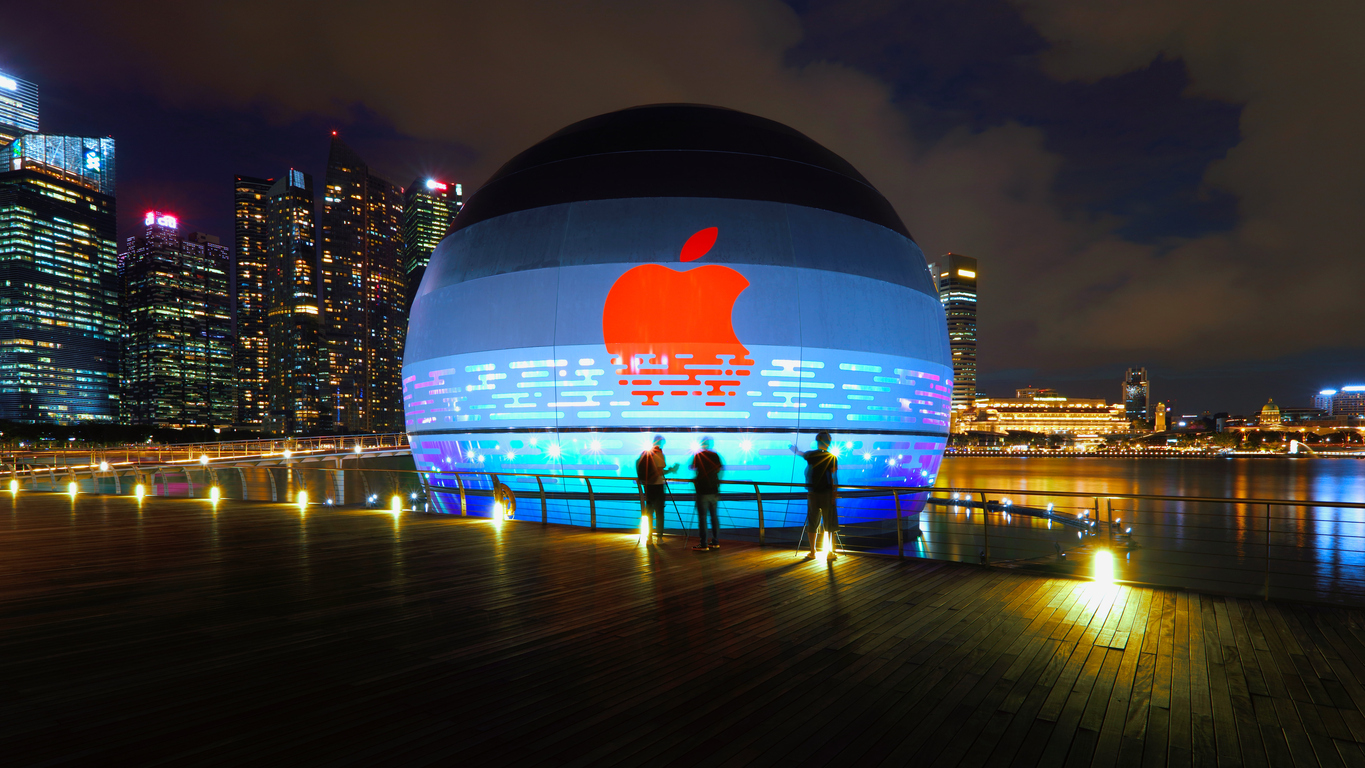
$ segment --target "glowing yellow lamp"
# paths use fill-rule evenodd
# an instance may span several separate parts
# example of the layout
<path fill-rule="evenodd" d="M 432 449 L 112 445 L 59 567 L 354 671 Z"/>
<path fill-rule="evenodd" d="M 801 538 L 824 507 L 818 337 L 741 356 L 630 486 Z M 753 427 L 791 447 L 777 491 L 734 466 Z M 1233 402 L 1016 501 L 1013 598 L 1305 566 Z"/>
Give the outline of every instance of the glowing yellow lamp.
<path fill-rule="evenodd" d="M 829 555 L 833 550 L 832 539 L 832 534 L 826 530 L 823 535 L 823 554 L 827 559 Z"/>
<path fill-rule="evenodd" d="M 9 489 L 12 495 L 17 493 L 19 489 L 19 483 L 17 479 L 11 479 L 9 483 Z"/>
<path fill-rule="evenodd" d="M 146 493 L 146 489 L 144 485 L 139 482 L 135 487 L 134 494 L 138 502 L 141 503 Z"/>
<path fill-rule="evenodd" d="M 401 496 L 395 495 L 391 498 L 390 509 L 391 513 L 397 514 L 402 511 L 402 501 Z"/>
<path fill-rule="evenodd" d="M 219 487 L 215 486 L 210 489 L 209 496 L 211 503 L 216 506 L 220 500 L 221 496 L 221 492 Z"/>
<path fill-rule="evenodd" d="M 308 495 L 306 491 L 300 490 L 297 495 L 297 503 L 301 511 L 305 509 L 308 503 Z"/>
<path fill-rule="evenodd" d="M 647 513 L 641 515 L 640 530 L 641 539 L 647 541 L 650 535 L 650 515 Z"/>
<path fill-rule="evenodd" d="M 77 495 L 78 489 L 77 483 L 74 481 L 68 483 L 67 488 L 68 494 L 74 498 Z"/>
<path fill-rule="evenodd" d="M 1108 550 L 1099 550 L 1095 552 L 1094 561 L 1094 578 L 1095 583 L 1112 584 L 1114 580 L 1114 565 L 1112 552 Z"/>

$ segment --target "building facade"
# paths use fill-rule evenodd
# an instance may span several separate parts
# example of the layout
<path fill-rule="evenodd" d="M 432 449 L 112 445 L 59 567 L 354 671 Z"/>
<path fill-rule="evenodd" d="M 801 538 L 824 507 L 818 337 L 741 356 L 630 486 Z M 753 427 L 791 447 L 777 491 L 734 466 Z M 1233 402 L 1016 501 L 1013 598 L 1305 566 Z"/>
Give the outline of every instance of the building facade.
<path fill-rule="evenodd" d="M 232 303 L 236 322 L 236 344 L 234 356 L 237 384 L 236 425 L 253 429 L 263 429 L 269 420 L 269 392 L 267 378 L 269 363 L 269 312 L 266 280 L 269 245 L 268 227 L 270 190 L 275 180 L 236 175 L 234 182 L 234 217 L 235 239 L 231 280 Z"/>
<path fill-rule="evenodd" d="M 451 184 L 427 178 L 414 180 L 404 192 L 403 227 L 403 266 L 405 274 L 408 306 L 419 285 L 432 253 L 449 231 L 454 218 L 463 204 L 462 184 Z"/>
<path fill-rule="evenodd" d="M 939 298 L 945 310 L 954 370 L 952 406 L 954 417 L 964 422 L 962 415 L 974 407 L 977 394 L 977 259 L 949 252 L 929 267 L 936 281 Z"/>
<path fill-rule="evenodd" d="M 403 429 L 401 362 L 407 327 L 406 283 L 403 268 L 403 190 L 372 174 L 362 159 L 334 135 L 332 140 L 322 208 L 320 271 L 321 283 L 321 308 L 330 374 L 326 403 L 336 430 L 348 432 L 389 432 Z"/>
<path fill-rule="evenodd" d="M 1129 432 L 1129 421 L 1123 406 L 1109 403 L 1102 399 L 1070 398 L 1052 391 L 1028 388 L 1017 390 L 1015 398 L 978 398 L 975 404 L 976 418 L 972 428 L 979 431 L 1008 432 L 1026 432 L 1051 435 L 1065 435 L 1082 438 Z"/>
<path fill-rule="evenodd" d="M 1121 386 L 1121 396 L 1126 417 L 1130 423 L 1137 422 L 1150 425 L 1150 415 L 1148 406 L 1150 395 L 1150 389 L 1146 368 L 1128 368 Z"/>
<path fill-rule="evenodd" d="M 1365 385 L 1348 385 L 1337 389 L 1327 389 L 1320 391 L 1313 401 L 1315 408 L 1323 409 L 1331 416 L 1343 416 L 1352 417 L 1365 416 Z"/>
<path fill-rule="evenodd" d="M 267 271 L 268 359 L 266 378 L 270 397 L 266 427 L 274 433 L 299 434 L 330 430 L 333 425 L 327 394 L 329 390 L 328 357 L 321 320 L 317 247 L 312 177 L 292 168 L 269 188 L 267 217 Z"/>
<path fill-rule="evenodd" d="M 0 147 L 4 147 L 25 133 L 35 133 L 40 130 L 39 117 L 39 94 L 37 85 L 0 71 Z"/>
<path fill-rule="evenodd" d="M 234 347 L 229 291 L 230 254 L 215 235 L 181 234 L 176 216 L 153 210 L 145 215 L 143 233 L 129 238 L 118 263 L 124 331 L 121 373 L 122 382 L 121 409 L 125 423 L 169 427 L 230 426 L 236 417 Z"/>
<path fill-rule="evenodd" d="M 30 422 L 67 423 L 114 421 L 118 413 L 118 349 L 120 333 L 116 233 L 114 139 L 26 134 L 0 151 L 5 163 L 0 168 L 0 419 Z"/>

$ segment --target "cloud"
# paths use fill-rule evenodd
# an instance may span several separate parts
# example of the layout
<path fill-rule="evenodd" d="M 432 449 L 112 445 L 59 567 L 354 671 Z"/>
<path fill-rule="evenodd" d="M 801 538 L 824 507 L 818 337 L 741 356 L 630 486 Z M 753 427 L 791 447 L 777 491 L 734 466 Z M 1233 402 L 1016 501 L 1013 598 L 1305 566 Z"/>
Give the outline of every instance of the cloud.
<path fill-rule="evenodd" d="M 790 124 L 847 158 L 887 194 L 930 258 L 950 250 L 978 256 L 982 264 L 982 362 L 987 368 L 1053 368 L 1273 358 L 1308 344 L 1355 346 L 1365 307 L 1356 297 L 1365 269 L 1361 257 L 1365 160 L 1357 132 L 1364 109 L 1359 7 L 1323 2 L 1249 8 L 1235 1 L 1131 3 L 1030 0 L 1018 6 L 1052 45 L 1043 62 L 1058 79 L 1092 81 L 1140 69 L 1163 57 L 1186 62 L 1193 94 L 1244 104 L 1241 143 L 1207 172 L 1206 185 L 1231 192 L 1240 201 L 1240 224 L 1229 233 L 1150 245 L 1126 241 L 1118 218 L 1077 213 L 1054 196 L 1060 164 L 1039 129 L 1009 122 L 979 131 L 964 127 L 925 143 L 916 140 L 908 105 L 897 105 L 887 82 L 838 62 L 789 56 L 804 34 L 801 17 L 776 0 L 419 2 L 401 4 L 244 2 L 191 4 L 153 1 L 130 8 L 103 2 L 50 14 L 53 28 L 64 18 L 87 18 L 88 39 L 68 46 L 111 63 L 124 88 L 154 92 L 169 105 L 263 109 L 284 122 L 319 113 L 343 122 L 358 109 L 379 115 L 417 142 L 449 142 L 472 150 L 468 181 L 484 178 L 515 153 L 574 120 L 642 103 L 704 102 L 740 109 Z"/>
<path fill-rule="evenodd" d="M 1027 0 L 1017 5 L 1053 45 L 1043 63 L 1058 78 L 1091 81 L 1142 68 L 1158 58 L 1181 59 L 1188 68 L 1191 94 L 1243 104 L 1240 143 L 1207 171 L 1205 184 L 1231 192 L 1239 202 L 1239 225 L 1227 235 L 1194 239 L 1148 261 L 1149 275 L 1114 293 L 1115 309 L 1161 308 L 1145 317 L 1165 326 L 1172 341 L 1188 352 L 1193 344 L 1219 358 L 1240 355 L 1265 358 L 1312 346 L 1359 345 L 1359 330 L 1365 322 L 1365 303 L 1357 299 L 1365 274 L 1365 183 L 1365 149 L 1357 130 L 1365 119 L 1365 59 L 1357 43 L 1365 29 L 1365 5 L 1314 0 L 1290 4 L 1231 0 L 1073 3 L 1059 0 Z"/>

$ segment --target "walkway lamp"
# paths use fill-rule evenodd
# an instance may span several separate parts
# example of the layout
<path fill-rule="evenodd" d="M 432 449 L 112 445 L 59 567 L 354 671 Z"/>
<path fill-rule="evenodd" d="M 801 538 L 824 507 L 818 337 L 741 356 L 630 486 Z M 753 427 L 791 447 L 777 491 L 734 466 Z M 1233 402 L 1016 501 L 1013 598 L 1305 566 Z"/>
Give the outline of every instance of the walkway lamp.
<path fill-rule="evenodd" d="M 16 479 L 11 479 L 9 483 L 9 490 L 12 495 L 18 494 L 19 486 L 19 481 Z"/>
<path fill-rule="evenodd" d="M 145 484 L 139 483 L 135 485 L 134 494 L 139 504 L 141 504 L 146 493 L 146 489 Z"/>
<path fill-rule="evenodd" d="M 306 491 L 300 490 L 297 495 L 297 503 L 301 512 L 305 510 L 308 503 L 308 495 Z"/>
<path fill-rule="evenodd" d="M 1107 549 L 1101 549 L 1096 551 L 1094 558 L 1094 570 L 1093 579 L 1096 583 L 1105 584 L 1112 584 L 1114 580 L 1114 569 L 1113 556 L 1111 551 Z"/>
<path fill-rule="evenodd" d="M 74 499 L 78 492 L 78 484 L 74 481 L 70 481 L 67 486 L 67 493 Z"/>
<path fill-rule="evenodd" d="M 220 487 L 214 486 L 210 488 L 209 497 L 211 504 L 216 507 L 220 500 L 221 496 Z"/>
<path fill-rule="evenodd" d="M 396 515 L 402 512 L 402 500 L 400 496 L 395 494 L 391 499 L 390 511 Z"/>

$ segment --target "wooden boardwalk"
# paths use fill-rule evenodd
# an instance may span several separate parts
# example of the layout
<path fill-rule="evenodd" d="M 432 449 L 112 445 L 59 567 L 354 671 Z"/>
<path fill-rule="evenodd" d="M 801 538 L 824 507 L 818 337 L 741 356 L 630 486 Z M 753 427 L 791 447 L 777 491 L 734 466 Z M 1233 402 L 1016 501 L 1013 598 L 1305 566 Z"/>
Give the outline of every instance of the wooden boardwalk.
<path fill-rule="evenodd" d="M 626 536 L 511 522 L 500 531 L 485 521 L 312 508 L 305 517 L 285 505 L 225 503 L 214 514 L 203 500 L 148 499 L 140 513 L 131 499 L 24 494 L 0 500 L 0 765 L 40 764 L 763 765 L 1365 765 L 1365 614 L 1353 610 L 1091 584 L 951 563 L 848 556 L 831 565 L 799 561 L 789 551 L 729 545 L 721 552 L 693 553 L 674 540 L 653 548 Z"/>

